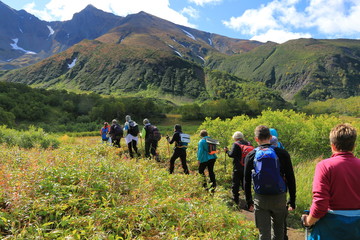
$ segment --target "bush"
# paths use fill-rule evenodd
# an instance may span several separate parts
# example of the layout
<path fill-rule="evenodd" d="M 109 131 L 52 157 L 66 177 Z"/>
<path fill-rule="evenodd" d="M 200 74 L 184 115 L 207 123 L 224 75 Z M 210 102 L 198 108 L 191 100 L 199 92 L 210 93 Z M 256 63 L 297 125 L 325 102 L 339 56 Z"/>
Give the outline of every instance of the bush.
<path fill-rule="evenodd" d="M 36 147 L 47 148 L 58 148 L 60 145 L 60 141 L 54 136 L 47 134 L 44 130 L 40 128 L 36 128 L 32 126 L 28 131 L 17 131 L 13 129 L 9 129 L 5 126 L 0 126 L 0 144 L 4 143 L 8 146 L 19 146 L 20 148 L 29 149 Z"/>

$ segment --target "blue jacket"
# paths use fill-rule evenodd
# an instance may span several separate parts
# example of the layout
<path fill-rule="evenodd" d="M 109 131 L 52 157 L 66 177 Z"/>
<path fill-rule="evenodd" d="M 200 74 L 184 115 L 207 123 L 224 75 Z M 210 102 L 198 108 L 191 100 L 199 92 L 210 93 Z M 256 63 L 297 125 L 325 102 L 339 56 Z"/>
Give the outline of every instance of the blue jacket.
<path fill-rule="evenodd" d="M 211 154 L 208 153 L 209 149 L 207 141 L 206 143 L 206 138 L 209 138 L 209 136 L 205 136 L 205 137 L 201 139 L 198 143 L 198 147 L 197 158 L 200 162 L 201 163 L 209 161 L 211 159 L 215 159 L 217 158 L 216 154 L 209 155 Z"/>

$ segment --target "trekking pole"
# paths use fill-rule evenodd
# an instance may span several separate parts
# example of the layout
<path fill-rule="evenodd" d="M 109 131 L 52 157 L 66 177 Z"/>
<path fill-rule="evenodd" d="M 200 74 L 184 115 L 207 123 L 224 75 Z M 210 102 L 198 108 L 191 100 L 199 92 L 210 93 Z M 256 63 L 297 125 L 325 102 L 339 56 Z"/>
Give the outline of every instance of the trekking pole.
<path fill-rule="evenodd" d="M 227 168 L 226 157 L 227 154 L 225 150 L 224 151 L 224 157 L 225 155 L 224 162 L 224 166 L 225 174 L 227 172 Z"/>
<path fill-rule="evenodd" d="M 301 219 L 302 226 L 305 228 L 305 238 L 303 239 L 308 240 L 309 230 L 310 227 L 304 225 L 304 216 L 302 216 Z M 304 210 L 304 213 L 308 215 L 309 214 L 309 210 Z"/>

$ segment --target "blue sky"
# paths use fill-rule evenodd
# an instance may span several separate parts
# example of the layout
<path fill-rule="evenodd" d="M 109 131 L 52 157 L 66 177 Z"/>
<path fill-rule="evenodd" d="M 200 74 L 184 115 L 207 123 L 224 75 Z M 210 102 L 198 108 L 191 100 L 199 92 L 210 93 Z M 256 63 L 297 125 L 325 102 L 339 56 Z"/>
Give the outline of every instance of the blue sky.
<path fill-rule="evenodd" d="M 49 21 L 70 19 L 75 12 L 79 12 L 89 4 L 108 12 L 112 12 L 117 15 L 122 16 L 140 11 L 144 11 L 175 23 L 195 28 L 200 30 L 235 38 L 256 40 L 264 42 L 271 41 L 281 43 L 291 39 L 302 38 L 323 38 L 327 39 L 344 38 L 360 39 L 360 0 L 14 0 L 0 0 L 16 10 L 24 9 L 41 19 Z"/>

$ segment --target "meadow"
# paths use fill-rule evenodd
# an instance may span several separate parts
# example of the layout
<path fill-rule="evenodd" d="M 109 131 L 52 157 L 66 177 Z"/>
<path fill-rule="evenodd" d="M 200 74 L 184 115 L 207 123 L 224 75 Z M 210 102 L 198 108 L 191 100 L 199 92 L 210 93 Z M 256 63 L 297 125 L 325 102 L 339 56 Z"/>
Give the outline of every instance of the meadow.
<path fill-rule="evenodd" d="M 196 154 L 199 129 L 207 129 L 211 136 L 220 140 L 222 146 L 230 146 L 232 133 L 237 130 L 242 131 L 247 139 L 255 144 L 252 137 L 255 126 L 262 124 L 277 128 L 279 134 L 279 138 L 291 155 L 297 180 L 297 209 L 289 215 L 290 227 L 300 229 L 299 218 L 304 209 L 308 209 L 311 203 L 311 186 L 315 166 L 318 161 L 331 155 L 328 139 L 329 130 L 339 122 L 350 122 L 359 130 L 360 123 L 357 119 L 349 118 L 345 119 L 326 115 L 311 116 L 287 110 L 279 111 L 266 110 L 258 118 L 250 118 L 245 115 L 223 120 L 219 119 L 206 119 L 199 127 L 184 126 L 183 131 L 192 134 L 192 141 L 188 149 L 188 164 L 192 174 L 184 176 L 178 159 L 174 175 L 168 173 L 169 158 L 173 148 L 162 138 L 159 145 L 160 163 L 142 158 L 130 159 L 122 141 L 122 148 L 118 149 L 101 143 L 100 137 L 69 137 L 68 135 L 50 136 L 40 130 L 33 129 L 31 133 L 12 131 L 3 127 L 0 132 L 1 147 L 0 156 L 0 228 L 3 239 L 257 239 L 257 231 L 253 222 L 246 220 L 244 215 L 232 203 L 230 189 L 231 183 L 232 159 L 227 158 L 223 151 L 219 151 L 215 171 L 219 186 L 213 195 L 201 187 L 202 179 L 197 173 L 197 166 Z M 28 135 L 30 139 L 37 134 L 51 137 L 56 144 L 43 147 L 39 136 L 33 141 L 32 147 L 25 147 L 17 143 L 9 144 L 4 140 L 11 133 L 21 139 L 22 134 Z M 139 141 L 139 147 L 143 155 L 143 142 Z M 171 129 L 164 129 L 163 134 L 171 134 Z M 354 153 L 359 156 L 359 147 Z"/>

